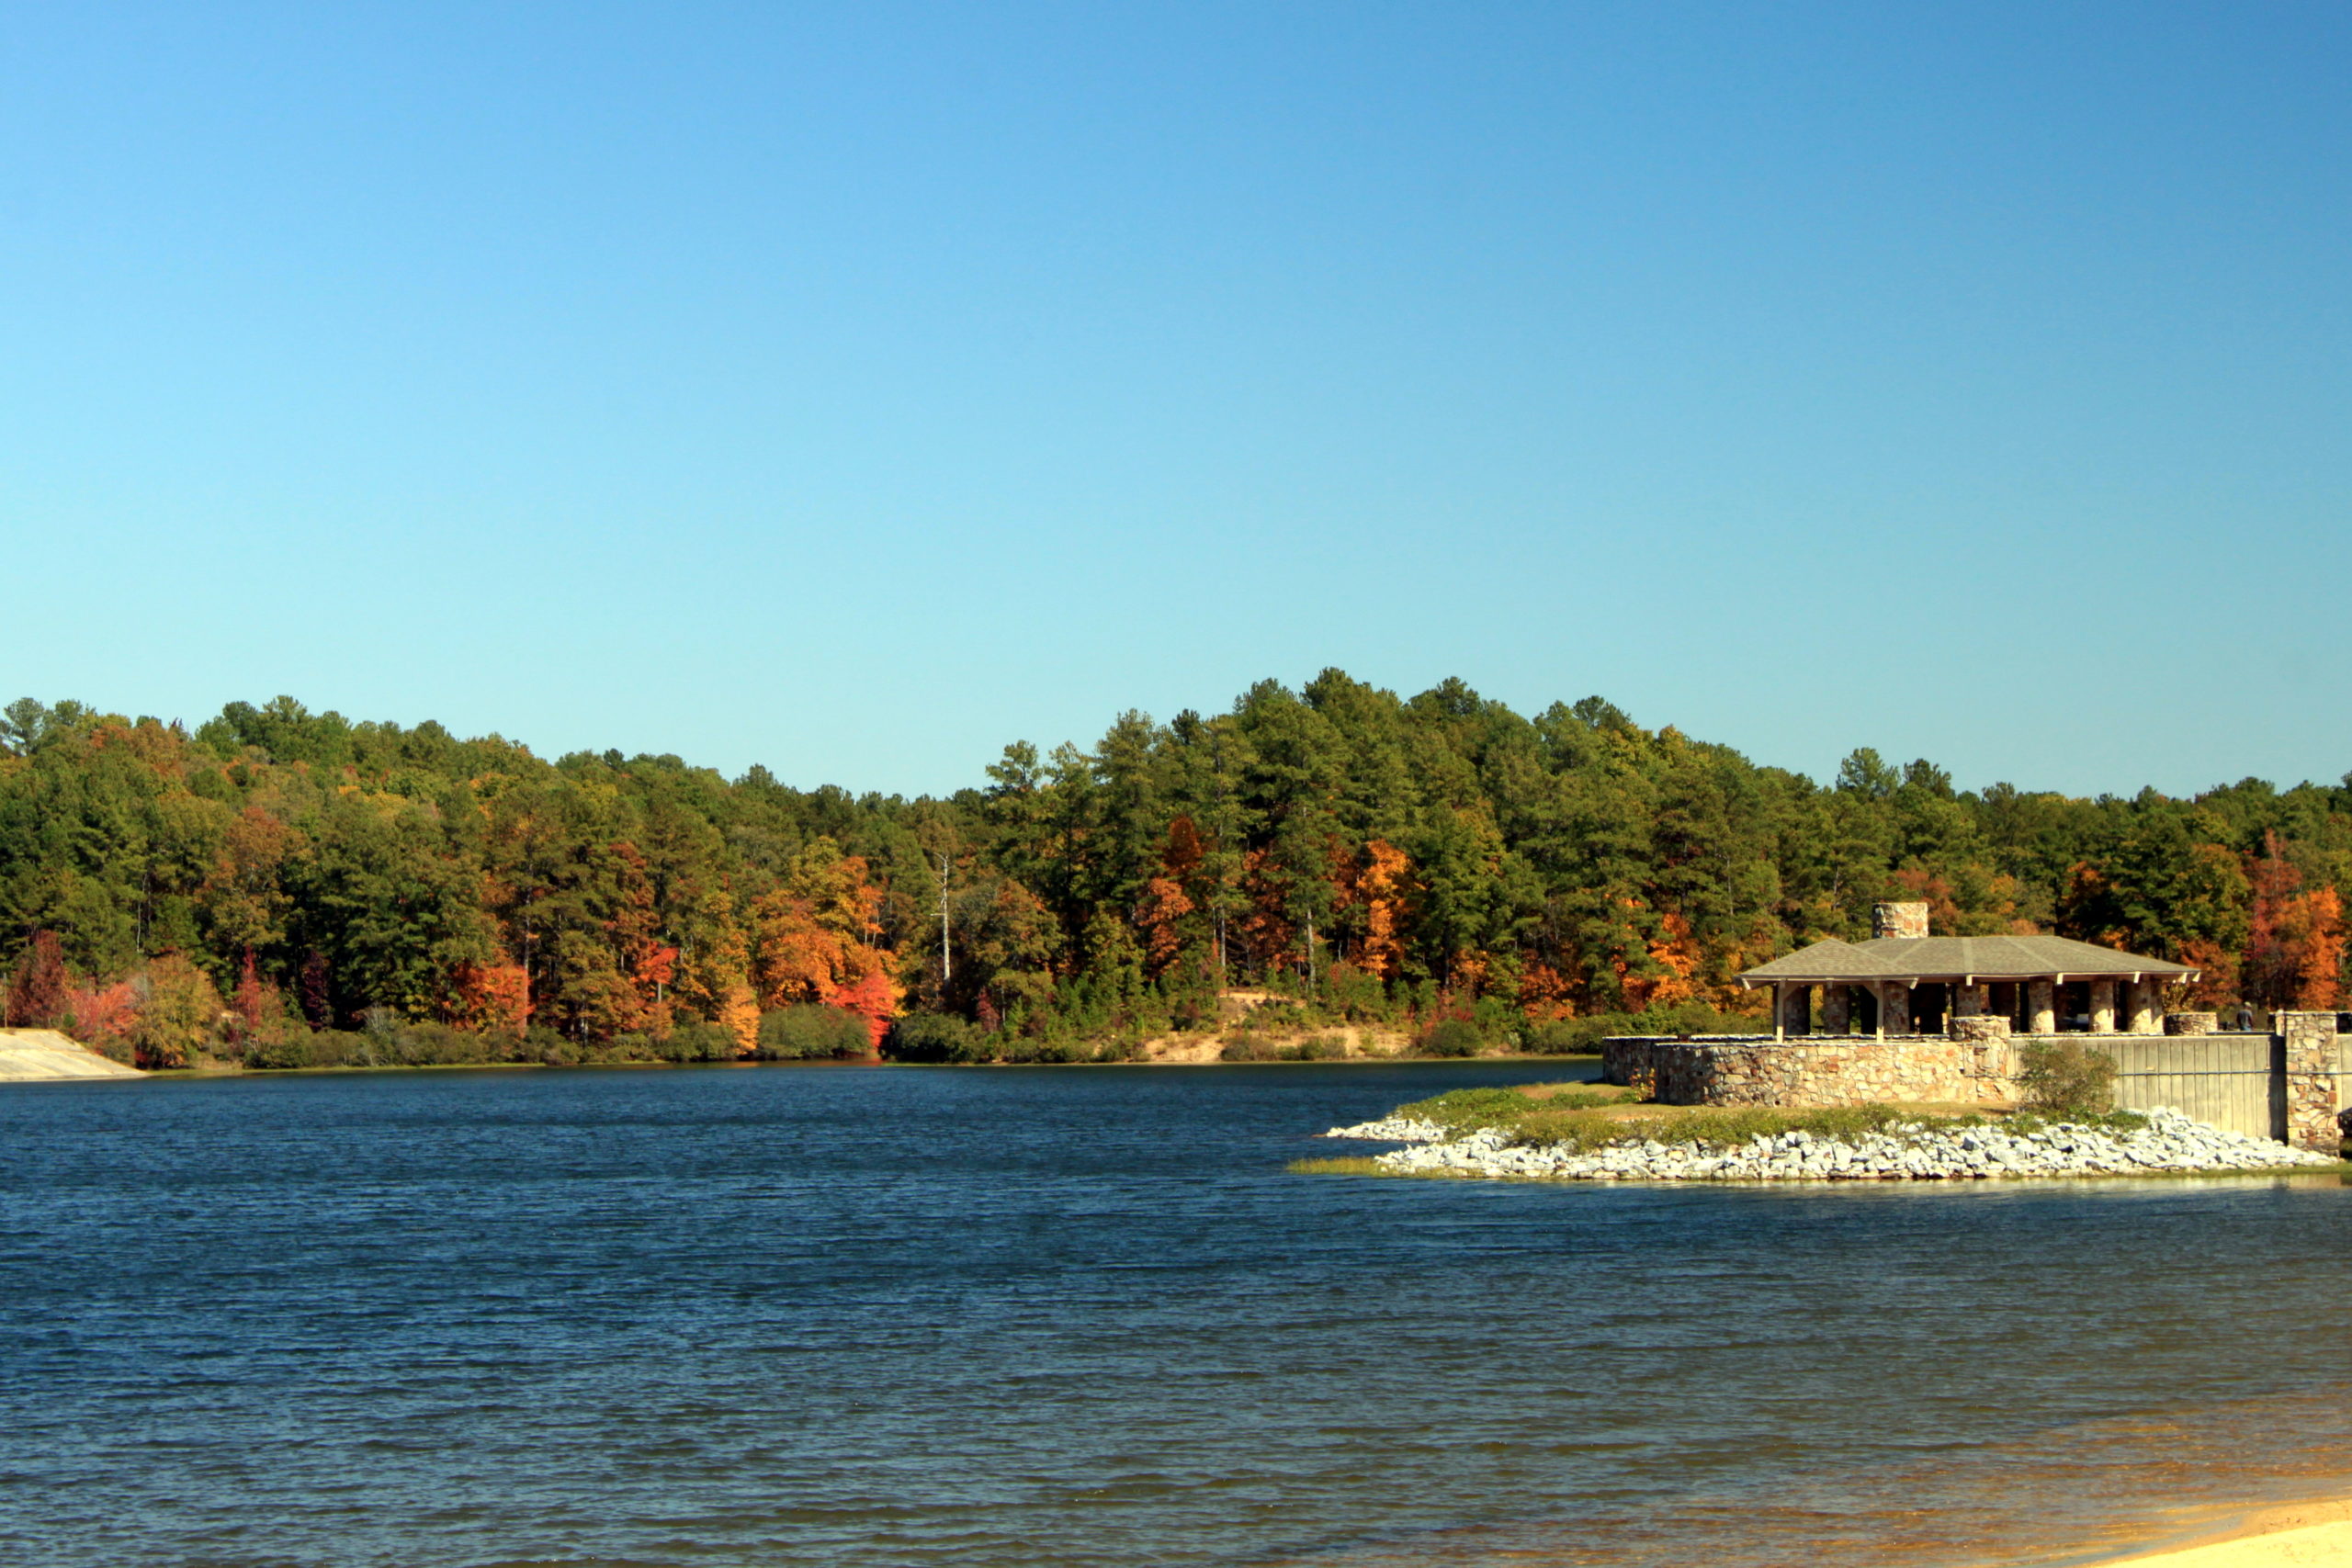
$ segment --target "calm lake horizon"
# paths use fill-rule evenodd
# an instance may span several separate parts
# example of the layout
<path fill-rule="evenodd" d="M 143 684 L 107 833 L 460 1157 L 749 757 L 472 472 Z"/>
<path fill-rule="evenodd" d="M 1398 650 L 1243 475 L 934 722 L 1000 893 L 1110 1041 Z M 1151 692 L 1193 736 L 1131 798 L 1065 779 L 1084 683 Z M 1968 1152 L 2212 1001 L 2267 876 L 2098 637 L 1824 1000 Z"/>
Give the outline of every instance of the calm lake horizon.
<path fill-rule="evenodd" d="M 1591 1065 L 1521 1060 L 1196 1067 L 473 1069 L 0 1086 L 0 1559 L 16 1564 L 1094 1564 L 2056 1563 L 2226 1507 L 2308 1494 L 2352 1472 L 2352 1316 L 2340 1284 L 2352 1195 L 2341 1178 L 1745 1187 L 1429 1181 L 1291 1175 L 1287 1161 L 1346 1150 L 1312 1135 L 1448 1088 L 1589 1076 Z"/>

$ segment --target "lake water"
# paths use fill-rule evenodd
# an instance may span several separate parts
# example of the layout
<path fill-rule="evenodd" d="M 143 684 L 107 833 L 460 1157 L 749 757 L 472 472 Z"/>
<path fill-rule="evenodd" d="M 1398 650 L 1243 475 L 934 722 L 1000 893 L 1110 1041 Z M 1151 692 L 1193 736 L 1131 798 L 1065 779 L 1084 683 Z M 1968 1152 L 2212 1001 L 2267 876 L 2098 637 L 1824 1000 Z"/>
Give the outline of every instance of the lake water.
<path fill-rule="evenodd" d="M 1566 1076 L 1560 1066 L 1474 1063 L 1147 1069 L 792 1068 L 428 1073 L 0 1087 L 0 1560 L 17 1564 L 1133 1564 L 1922 1563 L 2062 1561 L 2229 1505 L 2307 1493 L 2352 1472 L 2351 1193 L 2337 1179 L 1738 1189 L 1404 1181 L 1287 1175 L 1285 1161 L 1335 1151 L 1305 1135 L 1449 1086 Z"/>

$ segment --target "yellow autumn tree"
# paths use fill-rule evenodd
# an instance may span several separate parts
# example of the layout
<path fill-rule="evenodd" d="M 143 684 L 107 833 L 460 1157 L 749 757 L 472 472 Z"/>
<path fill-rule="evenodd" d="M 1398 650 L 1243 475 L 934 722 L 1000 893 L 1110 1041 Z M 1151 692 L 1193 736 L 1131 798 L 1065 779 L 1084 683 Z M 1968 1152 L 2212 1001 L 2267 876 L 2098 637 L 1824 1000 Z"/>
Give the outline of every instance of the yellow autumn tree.
<path fill-rule="evenodd" d="M 881 894 L 868 882 L 869 867 L 863 857 L 843 855 L 831 837 L 819 837 L 795 856 L 779 886 L 755 901 L 752 910 L 752 967 L 760 1006 L 771 1008 L 810 1003 L 840 1007 L 861 1013 L 876 1029 L 896 1012 L 904 994 L 888 950 L 879 945 Z"/>
<path fill-rule="evenodd" d="M 681 899 L 683 917 L 693 935 L 675 965 L 675 985 L 681 999 L 731 1033 L 741 1054 L 748 1056 L 756 1047 L 760 1008 L 751 979 L 750 944 L 735 916 L 734 899 L 729 888 L 719 886 L 688 890 Z"/>

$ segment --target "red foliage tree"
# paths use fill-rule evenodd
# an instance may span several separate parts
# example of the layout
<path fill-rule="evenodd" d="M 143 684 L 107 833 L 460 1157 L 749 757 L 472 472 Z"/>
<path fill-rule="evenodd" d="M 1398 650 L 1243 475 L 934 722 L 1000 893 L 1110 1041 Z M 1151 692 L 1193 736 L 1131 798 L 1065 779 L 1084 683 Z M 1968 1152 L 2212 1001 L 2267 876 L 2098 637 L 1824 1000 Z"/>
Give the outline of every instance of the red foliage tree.
<path fill-rule="evenodd" d="M 6 1024 L 17 1027 L 51 1028 L 66 1021 L 69 979 L 61 947 L 53 932 L 44 930 L 36 931 L 19 961 L 7 993 L 6 1007 Z"/>
<path fill-rule="evenodd" d="M 69 986 L 66 998 L 67 1032 L 74 1039 L 120 1059 L 129 1059 L 132 1051 L 132 1038 L 141 998 L 140 988 L 134 980 L 125 979 L 107 985 Z"/>
<path fill-rule="evenodd" d="M 533 1010 L 528 974 L 520 964 L 502 962 L 482 964 L 460 963 L 454 975 L 453 1021 L 484 1032 L 520 1036 L 526 1030 Z"/>
<path fill-rule="evenodd" d="M 898 1010 L 899 994 L 885 973 L 876 970 L 832 989 L 827 998 L 829 1004 L 858 1014 L 865 1020 L 876 1055 L 888 1030 L 890 1021 Z"/>
<path fill-rule="evenodd" d="M 229 1010 L 234 1020 L 232 1027 L 237 1043 L 253 1039 L 260 1029 L 268 1000 L 268 991 L 259 975 L 254 951 L 249 944 L 243 951 L 239 980 L 231 998 Z"/>

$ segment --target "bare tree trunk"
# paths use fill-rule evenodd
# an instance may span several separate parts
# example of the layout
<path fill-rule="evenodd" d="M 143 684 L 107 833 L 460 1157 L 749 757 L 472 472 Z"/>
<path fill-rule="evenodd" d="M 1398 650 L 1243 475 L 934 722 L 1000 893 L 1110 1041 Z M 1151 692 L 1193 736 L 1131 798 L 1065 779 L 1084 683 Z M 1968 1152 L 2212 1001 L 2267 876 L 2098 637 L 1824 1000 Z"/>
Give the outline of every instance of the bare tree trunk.
<path fill-rule="evenodd" d="M 946 987 L 952 976 L 948 894 L 948 860 L 943 853 L 940 858 L 940 910 L 942 964 L 942 1005 L 944 1006 Z"/>

